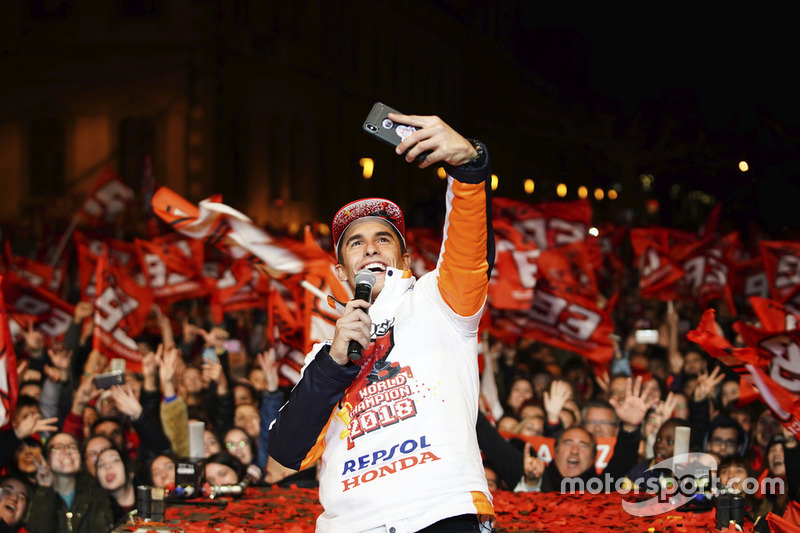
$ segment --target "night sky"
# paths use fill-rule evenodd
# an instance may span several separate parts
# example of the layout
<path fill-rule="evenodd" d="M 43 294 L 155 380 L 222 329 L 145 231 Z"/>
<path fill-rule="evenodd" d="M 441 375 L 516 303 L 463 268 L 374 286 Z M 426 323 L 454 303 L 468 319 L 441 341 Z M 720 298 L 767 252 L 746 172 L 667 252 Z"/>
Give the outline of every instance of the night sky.
<path fill-rule="evenodd" d="M 603 102 L 604 107 L 629 121 L 645 108 L 657 108 L 669 99 L 688 99 L 708 135 L 735 167 L 740 159 L 748 159 L 752 170 L 746 175 L 734 172 L 707 181 L 705 188 L 724 202 L 745 209 L 744 216 L 752 216 L 773 230 L 789 225 L 798 227 L 797 214 L 800 207 L 800 166 L 797 155 L 800 144 L 800 76 L 797 72 L 797 24 L 800 7 L 771 8 L 744 4 L 642 4 L 632 8 L 610 7 L 608 3 L 588 3 L 578 6 L 573 3 L 522 2 L 515 49 L 520 62 L 577 97 Z"/>

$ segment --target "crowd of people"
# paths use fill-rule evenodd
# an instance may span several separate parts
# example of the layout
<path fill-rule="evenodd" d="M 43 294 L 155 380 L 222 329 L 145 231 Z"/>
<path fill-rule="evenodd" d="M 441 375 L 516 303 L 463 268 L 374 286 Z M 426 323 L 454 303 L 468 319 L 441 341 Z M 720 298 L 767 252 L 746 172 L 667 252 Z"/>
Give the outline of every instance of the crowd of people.
<path fill-rule="evenodd" d="M 197 315 L 184 317 L 181 323 L 154 307 L 147 330 L 137 339 L 142 356 L 141 372 L 127 372 L 125 383 L 98 390 L 92 378 L 110 369 L 109 357 L 91 348 L 91 303 L 79 302 L 65 340 L 44 346 L 41 333 L 31 327 L 16 346 L 19 390 L 12 428 L 1 433 L 2 491 L 0 518 L 12 529 L 23 522 L 28 531 L 102 531 L 126 521 L 136 505 L 134 486 L 143 484 L 174 489 L 176 461 L 189 456 L 189 422 L 196 419 L 206 423 L 201 474 L 209 484 L 295 484 L 316 487 L 315 468 L 299 472 L 288 469 L 268 457 L 267 430 L 288 395 L 288 387 L 280 387 L 274 349 L 267 348 L 264 337 L 265 314 L 256 308 L 227 314 L 225 323 L 213 325 L 197 305 Z M 496 420 L 489 412 L 479 414 L 477 433 L 491 490 L 561 491 L 563 478 L 596 477 L 595 461 L 598 437 L 616 437 L 613 454 L 603 473 L 641 484 L 664 473 L 649 468 L 672 456 L 676 427 L 691 427 L 690 450 L 711 454 L 719 461 L 718 478 L 723 485 L 741 486 L 743 479 L 780 478 L 783 490 L 746 495 L 746 514 L 752 522 L 772 511 L 780 514 L 798 494 L 800 450 L 795 439 L 760 400 L 739 406 L 739 378 L 675 332 L 680 322 L 679 311 L 664 306 L 664 318 L 656 325 L 661 343 L 637 344 L 633 330 L 623 339 L 607 373 L 598 373 L 583 357 L 524 339 L 512 345 L 488 339 L 487 345 L 504 411 Z M 553 459 L 549 464 L 534 454 L 529 437 L 555 438 Z"/>

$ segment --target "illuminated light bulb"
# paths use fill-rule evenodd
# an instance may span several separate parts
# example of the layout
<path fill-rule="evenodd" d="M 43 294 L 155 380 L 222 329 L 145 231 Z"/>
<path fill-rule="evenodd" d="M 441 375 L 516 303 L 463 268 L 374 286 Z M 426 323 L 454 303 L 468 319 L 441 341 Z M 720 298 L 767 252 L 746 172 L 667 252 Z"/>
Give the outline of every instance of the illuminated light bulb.
<path fill-rule="evenodd" d="M 535 185 L 533 180 L 531 179 L 526 179 L 524 183 L 524 191 L 528 194 L 532 194 L 534 190 Z"/>
<path fill-rule="evenodd" d="M 739 162 L 738 167 L 741 172 L 746 172 L 749 170 L 749 166 L 747 162 L 743 160 Z"/>
<path fill-rule="evenodd" d="M 499 184 L 499 179 L 497 175 L 492 173 L 491 178 L 491 187 L 492 191 L 496 190 Z"/>
<path fill-rule="evenodd" d="M 595 188 L 594 195 L 595 199 L 598 200 L 598 201 L 603 199 L 605 195 L 603 190 L 599 188 L 597 188 L 596 190 Z"/>
<path fill-rule="evenodd" d="M 586 199 L 588 195 L 588 191 L 587 187 L 583 186 L 580 186 L 577 191 L 579 199 Z"/>
<path fill-rule="evenodd" d="M 561 197 L 565 197 L 567 193 L 567 186 L 563 183 L 559 183 L 556 190 L 558 196 Z"/>
<path fill-rule="evenodd" d="M 369 179 L 372 177 L 374 169 L 374 161 L 370 158 L 363 158 L 358 162 L 363 168 L 362 174 L 365 179 Z"/>

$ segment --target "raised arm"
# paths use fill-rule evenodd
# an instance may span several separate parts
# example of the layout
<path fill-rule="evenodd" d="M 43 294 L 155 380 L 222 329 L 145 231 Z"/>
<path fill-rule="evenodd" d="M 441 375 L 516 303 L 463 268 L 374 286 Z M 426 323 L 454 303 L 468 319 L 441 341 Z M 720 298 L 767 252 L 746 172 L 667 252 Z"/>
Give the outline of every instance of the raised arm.
<path fill-rule="evenodd" d="M 488 283 L 494 258 L 494 238 L 491 222 L 491 195 L 489 159 L 485 146 L 479 142 L 467 140 L 437 116 L 389 115 L 393 120 L 419 128 L 398 145 L 395 151 L 399 154 L 405 153 L 406 161 L 413 161 L 419 154 L 427 151 L 431 152 L 419 165 L 422 169 L 437 163 L 443 163 L 449 177 L 446 198 L 446 210 L 443 241 L 438 265 L 439 273 L 439 291 L 450 308 L 461 316 L 473 316 L 483 307 L 488 289 Z"/>

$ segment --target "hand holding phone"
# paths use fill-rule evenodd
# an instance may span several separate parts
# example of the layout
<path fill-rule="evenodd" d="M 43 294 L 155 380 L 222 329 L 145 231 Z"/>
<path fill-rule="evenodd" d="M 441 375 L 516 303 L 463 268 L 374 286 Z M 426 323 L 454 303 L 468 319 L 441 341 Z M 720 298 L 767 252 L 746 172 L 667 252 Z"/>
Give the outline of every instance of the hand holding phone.
<path fill-rule="evenodd" d="M 93 381 L 96 389 L 108 389 L 114 385 L 121 385 L 125 383 L 125 375 L 124 371 L 119 370 L 115 370 L 107 373 L 96 375 Z"/>
<path fill-rule="evenodd" d="M 380 102 L 376 102 L 369 113 L 363 125 L 364 130 L 381 140 L 390 144 L 396 147 L 406 138 L 418 129 L 413 126 L 397 123 L 387 117 L 389 113 L 394 113 L 401 114 L 400 112 Z M 417 155 L 416 161 L 423 161 L 431 152 L 427 151 Z"/>

